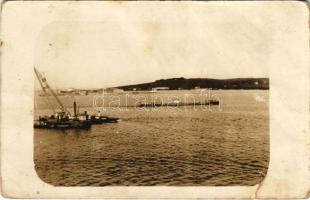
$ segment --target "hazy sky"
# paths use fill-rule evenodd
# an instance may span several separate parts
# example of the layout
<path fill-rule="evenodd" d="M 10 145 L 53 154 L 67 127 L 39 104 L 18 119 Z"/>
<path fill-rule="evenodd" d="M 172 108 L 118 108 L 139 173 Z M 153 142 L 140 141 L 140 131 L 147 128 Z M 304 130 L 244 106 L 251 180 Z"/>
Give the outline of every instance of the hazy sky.
<path fill-rule="evenodd" d="M 38 70 L 44 73 L 51 86 L 58 88 L 78 87 L 83 88 L 98 88 L 149 82 L 163 78 L 183 77 L 188 78 L 224 78 L 247 77 L 268 77 L 268 55 L 270 51 L 271 35 L 261 19 L 254 18 L 256 14 L 227 11 L 227 18 L 217 19 L 219 13 L 195 13 L 195 17 L 191 17 L 188 13 L 180 14 L 179 18 L 142 16 L 126 20 L 115 17 L 103 21 L 93 22 L 55 22 L 48 25 L 41 31 L 36 44 L 35 63 Z"/>

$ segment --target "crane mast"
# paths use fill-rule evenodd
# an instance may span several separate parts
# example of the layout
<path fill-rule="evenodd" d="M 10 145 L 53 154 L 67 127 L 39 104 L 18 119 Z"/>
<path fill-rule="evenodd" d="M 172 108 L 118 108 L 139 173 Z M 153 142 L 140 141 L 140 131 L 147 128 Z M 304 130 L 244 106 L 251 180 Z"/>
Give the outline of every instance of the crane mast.
<path fill-rule="evenodd" d="M 47 82 L 46 78 L 34 67 L 34 70 L 37 78 L 43 91 L 45 92 L 43 93 L 47 93 L 47 90 L 50 91 L 50 92 L 52 95 L 56 100 L 59 105 L 60 109 L 62 112 L 66 112 L 69 113 L 60 100 L 57 95 L 54 91 L 49 85 Z"/>

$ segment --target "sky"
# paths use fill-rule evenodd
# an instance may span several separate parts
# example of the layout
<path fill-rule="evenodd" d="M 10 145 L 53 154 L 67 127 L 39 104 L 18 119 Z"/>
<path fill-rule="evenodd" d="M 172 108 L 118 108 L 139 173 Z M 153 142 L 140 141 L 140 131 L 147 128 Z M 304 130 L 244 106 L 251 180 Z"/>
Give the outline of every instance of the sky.
<path fill-rule="evenodd" d="M 268 77 L 268 57 L 272 40 L 271 34 L 263 19 L 259 19 L 255 14 L 247 12 L 242 13 L 232 10 L 227 11 L 227 18 L 219 18 L 219 14 L 217 10 L 213 12 L 206 12 L 195 13 L 194 17 L 187 12 L 179 13 L 177 17 L 154 17 L 142 12 L 131 18 L 129 13 L 128 18 L 113 16 L 105 20 L 84 22 L 80 21 L 58 21 L 45 25 L 37 39 L 34 62 L 36 68 L 45 75 L 51 86 L 55 88 L 101 88 L 150 82 L 160 79 L 180 77 L 191 78 L 217 78 L 221 79 L 247 77 Z M 39 87 L 37 80 L 35 88 Z"/>

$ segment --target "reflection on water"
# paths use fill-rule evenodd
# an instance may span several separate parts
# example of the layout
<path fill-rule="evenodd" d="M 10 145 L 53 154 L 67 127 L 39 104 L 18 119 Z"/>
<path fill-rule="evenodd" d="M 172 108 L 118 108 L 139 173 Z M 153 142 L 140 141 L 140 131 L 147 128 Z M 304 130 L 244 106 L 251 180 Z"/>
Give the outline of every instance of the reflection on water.
<path fill-rule="evenodd" d="M 269 154 L 269 127 L 268 104 L 268 91 L 219 91 L 222 99 L 223 107 L 221 111 L 215 109 L 211 111 L 201 108 L 183 107 L 177 110 L 162 108 L 155 111 L 147 110 L 138 110 L 130 108 L 125 111 L 113 110 L 108 110 L 107 114 L 121 118 L 121 122 L 114 124 L 93 125 L 90 130 L 53 130 L 35 129 L 34 136 L 34 158 L 36 170 L 40 178 L 48 183 L 59 186 L 97 186 L 120 185 L 169 185 L 173 186 L 194 185 L 256 185 L 264 178 L 268 168 Z M 91 101 L 78 99 L 84 104 L 90 106 Z"/>

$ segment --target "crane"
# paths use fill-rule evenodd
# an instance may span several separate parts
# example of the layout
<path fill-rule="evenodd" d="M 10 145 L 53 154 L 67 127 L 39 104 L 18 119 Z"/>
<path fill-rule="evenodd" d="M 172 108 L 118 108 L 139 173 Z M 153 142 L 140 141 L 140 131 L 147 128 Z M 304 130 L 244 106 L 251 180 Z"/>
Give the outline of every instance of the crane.
<path fill-rule="evenodd" d="M 36 68 L 37 67 L 34 67 L 34 71 L 39 82 L 42 89 L 44 93 L 47 93 L 47 91 L 51 91 L 50 92 L 52 95 L 56 100 L 58 104 L 61 111 L 70 114 L 58 97 L 56 93 L 54 91 L 49 85 L 46 79 Z"/>

